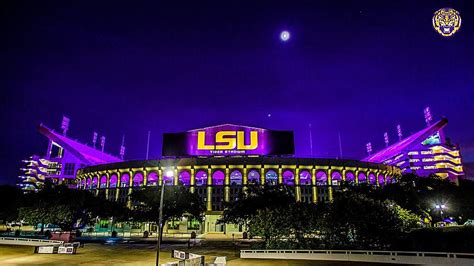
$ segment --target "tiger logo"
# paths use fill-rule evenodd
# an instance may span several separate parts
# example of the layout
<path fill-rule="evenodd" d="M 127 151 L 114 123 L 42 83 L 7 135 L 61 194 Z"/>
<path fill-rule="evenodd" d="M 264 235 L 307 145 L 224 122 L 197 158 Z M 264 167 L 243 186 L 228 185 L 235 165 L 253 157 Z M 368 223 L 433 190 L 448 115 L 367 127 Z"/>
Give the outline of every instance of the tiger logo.
<path fill-rule="evenodd" d="M 445 37 L 451 36 L 459 30 L 461 25 L 461 18 L 458 11 L 451 8 L 442 8 L 435 12 L 432 21 L 434 29 L 440 34 Z"/>

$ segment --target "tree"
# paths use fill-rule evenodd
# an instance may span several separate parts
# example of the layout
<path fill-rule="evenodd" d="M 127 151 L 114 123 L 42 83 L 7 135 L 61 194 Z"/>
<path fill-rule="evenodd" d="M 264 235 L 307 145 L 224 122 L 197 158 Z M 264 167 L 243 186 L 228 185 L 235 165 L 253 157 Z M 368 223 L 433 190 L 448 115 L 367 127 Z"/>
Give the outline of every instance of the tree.
<path fill-rule="evenodd" d="M 222 217 L 219 221 L 219 223 L 232 223 L 247 226 L 249 225 L 251 220 L 259 211 L 277 208 L 283 206 L 287 206 L 290 204 L 295 202 L 292 189 L 285 186 L 278 186 L 266 185 L 262 186 L 258 185 L 249 186 L 239 195 L 239 200 L 229 203 L 224 210 Z"/>
<path fill-rule="evenodd" d="M 18 188 L 13 186 L 3 185 L 0 188 L 0 202 L 3 202 L 0 205 L 0 220 L 3 224 L 14 221 L 18 220 L 19 210 L 23 203 L 24 198 L 22 191 Z"/>
<path fill-rule="evenodd" d="M 47 183 L 40 191 L 26 195 L 25 206 L 19 209 L 20 218 L 34 225 L 41 224 L 41 232 L 43 231 L 44 225 L 49 223 L 57 225 L 63 230 L 69 231 L 84 225 L 90 225 L 94 223 L 97 217 L 110 217 L 121 213 L 125 213 L 125 207 L 113 202 L 107 200 L 102 196 L 97 197 L 87 191 L 82 190 L 70 189 L 66 186 L 62 185 L 55 185 Z"/>
<path fill-rule="evenodd" d="M 198 220 L 202 221 L 202 215 L 204 211 L 204 204 L 197 193 L 191 193 L 188 188 L 182 185 L 176 186 L 166 186 L 164 191 L 163 208 L 163 224 L 172 219 L 177 219 L 182 217 L 185 215 Z M 161 187 L 143 187 L 132 192 L 130 196 L 133 203 L 131 215 L 134 221 L 143 222 L 153 222 L 158 224 L 159 220 L 160 197 Z M 159 234 L 163 234 L 162 230 Z"/>
<path fill-rule="evenodd" d="M 382 201 L 368 197 L 366 194 L 350 191 L 346 191 L 336 195 L 334 201 L 330 203 L 326 212 L 322 229 L 324 239 L 329 247 L 336 248 L 382 248 L 390 246 L 396 240 L 401 236 L 415 228 L 419 225 L 420 218 L 412 213 L 389 201 Z"/>

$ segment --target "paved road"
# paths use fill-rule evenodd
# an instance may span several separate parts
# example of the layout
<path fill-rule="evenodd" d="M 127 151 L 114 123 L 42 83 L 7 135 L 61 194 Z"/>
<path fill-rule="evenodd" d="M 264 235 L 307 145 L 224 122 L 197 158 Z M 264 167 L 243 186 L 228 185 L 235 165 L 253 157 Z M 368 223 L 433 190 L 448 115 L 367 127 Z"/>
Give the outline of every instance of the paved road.
<path fill-rule="evenodd" d="M 84 248 L 78 248 L 78 254 L 73 255 L 45 254 L 33 254 L 33 247 L 17 246 L 0 246 L 0 265 L 20 265 L 24 264 L 51 265 L 65 265 L 69 264 L 98 265 L 110 264 L 119 265 L 154 265 L 156 257 L 155 246 L 148 244 L 133 244 L 129 245 L 125 244 L 110 246 L 99 244 L 86 244 Z M 239 251 L 231 248 L 220 249 L 213 247 L 198 247 L 190 249 L 190 252 L 206 256 L 206 262 L 212 262 L 215 256 L 227 256 L 228 265 L 269 265 L 273 266 L 294 265 L 371 265 L 366 263 L 353 263 L 306 261 L 257 260 L 243 259 L 239 259 Z M 182 250 L 187 250 L 182 245 L 176 246 L 165 245 L 159 262 L 163 263 L 176 260 L 170 257 L 170 250 L 174 248 Z M 370 264 L 373 265 L 382 265 L 380 264 Z"/>

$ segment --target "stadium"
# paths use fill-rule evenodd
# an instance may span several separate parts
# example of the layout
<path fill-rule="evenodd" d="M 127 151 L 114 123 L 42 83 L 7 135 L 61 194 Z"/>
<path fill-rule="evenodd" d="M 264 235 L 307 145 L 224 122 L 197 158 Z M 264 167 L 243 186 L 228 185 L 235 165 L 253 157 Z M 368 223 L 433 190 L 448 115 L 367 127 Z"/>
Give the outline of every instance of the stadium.
<path fill-rule="evenodd" d="M 101 138 L 101 150 L 95 148 L 96 134 L 94 134 L 93 147 L 81 143 L 66 136 L 68 125 L 64 126 L 62 134 L 40 124 L 39 131 L 49 139 L 49 143 L 46 157 L 33 156 L 25 161 L 27 166 L 20 185 L 26 190 L 37 189 L 47 177 L 56 182 L 69 184 L 70 187 L 104 194 L 108 199 L 125 203 L 129 206 L 133 206 L 128 196 L 133 190 L 146 186 L 171 186 L 182 184 L 199 195 L 206 207 L 204 222 L 188 221 L 184 216 L 181 220 L 168 222 L 164 229 L 164 233 L 225 233 L 242 232 L 243 228 L 233 225 L 221 225 L 216 222 L 222 213 L 225 203 L 237 200 L 242 190 L 247 186 L 256 184 L 285 185 L 293 187 L 296 201 L 317 203 L 331 201 L 335 192 L 343 182 L 355 185 L 362 184 L 381 186 L 393 182 L 403 173 L 434 174 L 452 180 L 463 174 L 458 147 L 446 142 L 442 129 L 448 122 L 445 118 L 412 135 L 360 161 L 353 160 L 295 157 L 293 131 L 276 131 L 267 129 L 230 124 L 226 124 L 175 133 L 163 134 L 162 159 L 127 161 L 123 159 L 125 148 L 122 144 L 120 158 L 104 152 L 105 137 Z M 111 230 L 106 223 L 95 230 Z M 418 153 L 423 154 L 424 158 L 416 160 Z M 149 230 L 153 230 L 152 225 L 147 225 Z"/>
<path fill-rule="evenodd" d="M 379 186 L 393 181 L 401 172 L 399 168 L 380 164 L 347 160 L 300 158 L 294 158 L 293 131 L 274 131 L 265 129 L 227 124 L 207 128 L 192 130 L 183 133 L 165 134 L 163 140 L 163 155 L 166 159 L 156 160 L 132 161 L 103 164 L 82 168 L 77 172 L 76 181 L 78 188 L 92 190 L 97 192 L 104 191 L 107 198 L 124 202 L 128 201 L 127 196 L 134 189 L 144 186 L 176 185 L 181 184 L 189 187 L 192 192 L 197 193 L 206 205 L 205 223 L 197 227 L 194 223 L 184 220 L 170 222 L 165 228 L 166 233 L 189 233 L 196 230 L 201 233 L 218 232 L 242 232 L 242 228 L 231 225 L 221 225 L 216 223 L 223 209 L 224 203 L 236 200 L 245 186 L 256 184 L 277 184 L 293 186 L 296 201 L 311 202 L 331 201 L 334 190 L 344 181 L 356 184 L 363 183 Z"/>

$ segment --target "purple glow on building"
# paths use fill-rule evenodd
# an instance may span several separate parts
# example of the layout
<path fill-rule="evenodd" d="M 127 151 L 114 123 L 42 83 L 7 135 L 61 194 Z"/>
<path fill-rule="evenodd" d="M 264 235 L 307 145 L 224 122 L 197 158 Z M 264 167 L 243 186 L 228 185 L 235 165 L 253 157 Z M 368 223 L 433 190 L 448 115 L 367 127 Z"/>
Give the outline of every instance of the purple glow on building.
<path fill-rule="evenodd" d="M 310 185 L 311 183 L 311 175 L 310 171 L 306 170 L 302 170 L 299 175 L 300 179 L 300 184 L 303 185 Z"/>
<path fill-rule="evenodd" d="M 346 181 L 349 182 L 354 182 L 355 180 L 355 176 L 353 172 L 349 171 L 346 173 Z"/>
<path fill-rule="evenodd" d="M 360 174 L 359 172 L 358 179 L 359 183 L 365 183 L 367 182 L 367 178 L 365 174 L 362 172 Z"/>
<path fill-rule="evenodd" d="M 403 173 L 413 173 L 419 176 L 427 176 L 435 174 L 442 178 L 446 178 L 452 181 L 456 181 L 458 177 L 464 175 L 464 172 L 460 155 L 459 147 L 451 143 L 444 138 L 443 128 L 447 125 L 448 121 L 445 118 L 425 128 L 394 144 L 389 146 L 384 149 L 365 158 L 363 161 L 378 163 L 399 167 Z"/>
<path fill-rule="evenodd" d="M 327 174 L 323 171 L 319 171 L 316 173 L 316 177 L 317 185 L 327 185 Z"/>
<path fill-rule="evenodd" d="M 189 172 L 190 171 L 184 170 L 179 173 L 179 179 L 178 179 L 180 183 L 186 186 L 189 186 L 190 184 L 191 176 Z"/>
<path fill-rule="evenodd" d="M 285 170 L 282 175 L 283 180 L 283 184 L 288 185 L 294 185 L 295 183 L 294 179 L 295 179 L 293 172 L 294 171 L 289 170 Z"/>
<path fill-rule="evenodd" d="M 258 171 L 254 170 L 250 170 L 248 174 L 248 182 L 251 184 L 259 184 L 260 182 L 260 175 Z"/>
<path fill-rule="evenodd" d="M 128 173 L 124 173 L 121 177 L 120 182 L 120 187 L 128 187 L 129 185 L 130 179 L 130 175 Z"/>
<path fill-rule="evenodd" d="M 207 175 L 206 171 L 202 170 L 201 170 L 196 173 L 196 181 L 195 181 L 197 186 L 202 186 L 207 184 Z"/>
<path fill-rule="evenodd" d="M 147 179 L 147 185 L 148 185 L 152 186 L 157 184 L 158 182 L 158 174 L 155 172 L 150 172 Z"/>
<path fill-rule="evenodd" d="M 109 187 L 114 188 L 118 187 L 117 186 L 117 182 L 118 178 L 116 174 L 112 174 L 110 178 L 110 183 Z"/>
<path fill-rule="evenodd" d="M 224 183 L 225 175 L 223 171 L 219 170 L 218 170 L 214 172 L 212 176 L 212 181 L 213 185 L 224 185 Z"/>
<path fill-rule="evenodd" d="M 368 177 L 369 184 L 374 185 L 375 185 L 377 181 L 376 182 L 376 178 L 375 174 L 371 173 L 370 173 Z"/>
<path fill-rule="evenodd" d="M 342 181 L 342 176 L 340 172 L 338 171 L 334 171 L 333 173 L 332 171 L 331 178 L 333 182 L 335 181 L 339 181 L 338 182 Z"/>
<path fill-rule="evenodd" d="M 100 182 L 100 188 L 106 188 L 107 184 L 107 176 L 103 175 L 102 177 L 101 175 Z"/>
<path fill-rule="evenodd" d="M 134 176 L 133 181 L 133 186 L 136 187 L 141 186 L 142 182 L 143 184 L 144 177 L 142 173 L 141 172 L 137 172 Z"/>
<path fill-rule="evenodd" d="M 243 178 L 242 174 L 239 170 L 235 170 L 231 172 L 230 177 L 230 184 L 233 185 L 241 185 L 242 183 Z"/>

